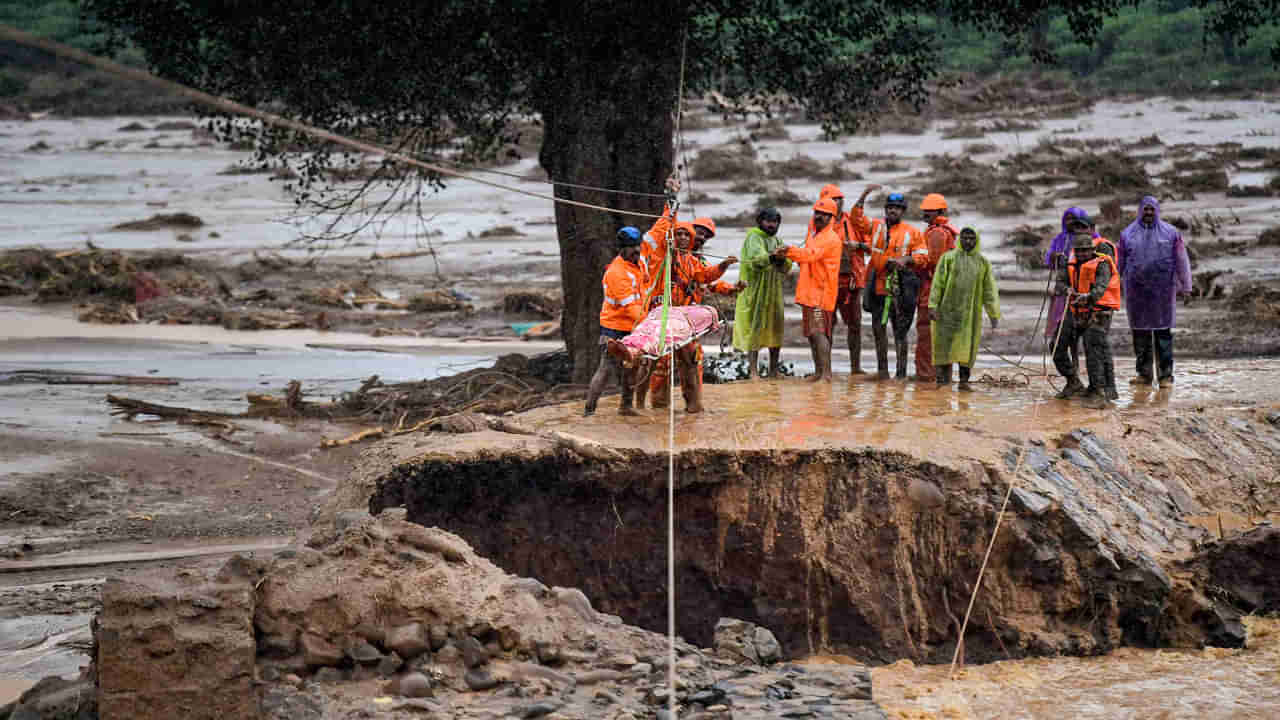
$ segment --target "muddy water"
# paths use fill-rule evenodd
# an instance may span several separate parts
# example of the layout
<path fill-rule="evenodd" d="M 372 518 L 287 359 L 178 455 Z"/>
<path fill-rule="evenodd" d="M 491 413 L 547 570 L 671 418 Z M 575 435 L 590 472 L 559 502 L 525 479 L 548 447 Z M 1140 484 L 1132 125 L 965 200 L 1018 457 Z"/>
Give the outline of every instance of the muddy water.
<path fill-rule="evenodd" d="M 908 660 L 872 670 L 874 697 L 888 710 L 890 717 L 904 720 L 1014 718 L 1068 718 L 1110 720 L 1132 719 L 1271 720 L 1280 708 L 1280 620 L 1248 618 L 1249 646 L 1246 650 L 1156 651 L 1125 648 L 1101 658 L 1049 658 L 1008 661 L 964 668 L 953 681 L 946 666 L 914 666 Z"/>
<path fill-rule="evenodd" d="M 868 376 L 839 376 L 830 384 L 791 379 L 704 386 L 706 413 L 688 416 L 676 389 L 675 442 L 678 448 L 714 446 L 760 449 L 871 445 L 928 453 L 939 458 L 971 456 L 979 449 L 970 443 L 998 443 L 1027 431 L 1044 434 L 1123 421 L 1128 414 L 1158 409 L 1184 410 L 1208 403 L 1220 405 L 1235 398 L 1246 404 L 1274 402 L 1279 399 L 1280 366 L 1269 360 L 1182 361 L 1177 387 L 1162 389 L 1120 387 L 1121 398 L 1107 411 L 1088 410 L 1078 403 L 1053 400 L 1054 387 L 1042 378 L 1009 374 L 1008 370 L 991 367 L 999 361 L 989 357 L 975 370 L 976 392 L 964 393 L 927 383 L 875 382 Z M 536 410 L 525 415 L 526 421 L 542 427 L 561 429 L 611 444 L 658 450 L 666 448 L 668 410 L 645 409 L 639 417 L 619 417 L 616 397 L 603 400 L 599 412 L 587 421 L 580 417 L 581 403 Z"/>

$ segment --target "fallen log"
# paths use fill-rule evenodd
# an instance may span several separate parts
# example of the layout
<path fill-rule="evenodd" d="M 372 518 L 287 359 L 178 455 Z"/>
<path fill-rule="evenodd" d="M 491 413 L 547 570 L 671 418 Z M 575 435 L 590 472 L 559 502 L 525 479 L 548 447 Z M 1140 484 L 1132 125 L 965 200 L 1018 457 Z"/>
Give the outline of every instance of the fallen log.
<path fill-rule="evenodd" d="M 30 369 L 0 372 L 0 384 L 33 383 L 42 383 L 52 385 L 135 385 L 158 386 L 175 386 L 180 384 L 177 379 L 164 377 L 118 375 L 114 374 L 55 370 Z"/>

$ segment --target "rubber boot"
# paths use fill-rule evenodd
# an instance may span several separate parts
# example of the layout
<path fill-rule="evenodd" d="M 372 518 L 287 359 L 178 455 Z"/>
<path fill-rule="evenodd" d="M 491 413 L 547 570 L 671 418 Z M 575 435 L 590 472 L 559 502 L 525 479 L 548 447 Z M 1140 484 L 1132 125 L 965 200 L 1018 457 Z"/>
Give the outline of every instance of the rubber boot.
<path fill-rule="evenodd" d="M 702 397 L 702 368 L 698 365 L 685 359 L 681 359 L 681 389 L 685 404 L 685 411 L 691 414 L 703 412 Z"/>
<path fill-rule="evenodd" d="M 1085 387 L 1080 381 L 1077 375 L 1067 376 L 1067 383 L 1065 387 L 1054 396 L 1058 399 L 1067 399 L 1085 393 Z"/>
<path fill-rule="evenodd" d="M 905 380 L 907 376 L 907 366 L 909 358 L 908 349 L 908 343 L 905 341 L 895 341 L 895 348 L 896 370 L 895 379 Z"/>
<path fill-rule="evenodd" d="M 951 382 L 952 372 L 952 364 L 946 364 L 948 365 L 935 366 L 935 373 L 937 385 L 940 387 L 945 385 L 949 386 Z"/>
<path fill-rule="evenodd" d="M 880 325 L 873 324 L 873 338 L 875 342 L 875 348 L 877 364 L 877 374 L 879 380 L 885 380 L 889 378 L 887 355 L 888 346 L 887 327 Z"/>

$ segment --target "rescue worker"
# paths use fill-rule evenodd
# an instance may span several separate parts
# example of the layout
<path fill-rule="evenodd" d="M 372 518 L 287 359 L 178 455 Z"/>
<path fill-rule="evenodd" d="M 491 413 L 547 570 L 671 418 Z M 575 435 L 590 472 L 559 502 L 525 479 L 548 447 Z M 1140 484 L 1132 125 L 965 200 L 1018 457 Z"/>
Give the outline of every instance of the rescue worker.
<path fill-rule="evenodd" d="M 664 187 L 667 199 L 661 215 L 643 236 L 642 261 L 651 277 L 660 274 L 661 263 L 665 256 L 668 236 L 677 220 L 677 215 L 673 210 L 675 198 L 681 186 L 678 176 L 673 175 L 666 180 Z"/>
<path fill-rule="evenodd" d="M 1158 199 L 1149 196 L 1142 198 L 1139 217 L 1122 232 L 1118 250 L 1118 262 L 1136 359 L 1137 376 L 1129 382 L 1138 385 L 1151 385 L 1155 382 L 1167 387 L 1173 383 L 1173 340 L 1171 329 L 1175 322 L 1177 297 L 1189 294 L 1192 288 L 1189 260 L 1182 236 L 1176 228 L 1160 219 Z M 1153 374 L 1153 345 L 1155 352 L 1155 370 Z"/>
<path fill-rule="evenodd" d="M 936 380 L 939 386 L 951 384 L 951 363 L 959 363 L 959 391 L 972 392 L 969 380 L 980 343 L 982 331 L 982 314 L 984 307 L 993 329 L 997 328 L 1000 315 L 998 290 L 990 262 L 980 253 L 980 238 L 973 228 L 966 227 L 959 234 L 960 248 L 949 251 L 940 258 L 935 271 L 926 310 L 927 322 L 923 317 L 919 326 L 932 325 L 932 357 L 936 363 Z"/>
<path fill-rule="evenodd" d="M 748 230 L 741 249 L 740 279 L 745 283 L 745 290 L 737 296 L 733 332 L 734 348 L 747 354 L 749 380 L 757 377 L 760 348 L 769 348 L 769 368 L 767 377 L 774 378 L 778 375 L 785 320 L 782 289 L 783 281 L 791 268 L 790 260 L 774 258 L 771 253 L 782 244 L 776 236 L 782 219 L 779 211 L 773 207 L 759 210 L 756 219 L 757 226 Z"/>
<path fill-rule="evenodd" d="M 938 193 L 930 193 L 923 198 L 920 208 L 927 226 L 923 234 L 928 253 L 915 265 L 914 270 L 920 278 L 917 309 L 920 320 L 917 325 L 917 341 L 915 351 L 916 378 L 921 381 L 932 381 L 937 379 L 932 354 L 932 333 L 929 310 L 932 281 L 937 266 L 944 254 L 955 249 L 959 231 L 951 224 L 946 216 L 948 209 L 944 196 Z"/>
<path fill-rule="evenodd" d="M 898 379 L 906 379 L 908 335 L 917 308 L 919 281 L 912 268 L 917 262 L 923 262 L 928 253 L 923 236 L 915 227 L 900 221 L 906 209 L 905 196 L 896 192 L 886 196 L 884 220 L 867 218 L 861 206 L 855 205 L 850 212 L 850 218 L 862 238 L 869 238 L 870 259 L 864 308 L 872 314 L 872 329 L 876 347 L 878 380 L 889 379 L 887 359 L 887 334 L 883 316 L 884 305 L 888 298 L 890 283 L 893 288 L 889 317 L 893 328 Z"/>
<path fill-rule="evenodd" d="M 601 329 L 600 344 L 605 345 L 608 339 L 620 340 L 628 335 L 645 316 L 643 293 L 648 284 L 647 272 L 641 262 L 641 234 L 638 228 L 627 226 L 620 229 L 615 237 L 619 253 L 607 268 L 603 278 L 604 298 L 599 316 Z M 617 372 L 622 391 L 619 414 L 630 416 L 637 414 L 633 408 L 631 380 L 630 375 L 612 355 L 602 352 L 599 365 L 590 382 L 584 416 L 592 415 L 597 407 L 597 402 L 612 370 Z"/>
<path fill-rule="evenodd" d="M 1085 395 L 1084 406 L 1097 409 L 1105 408 L 1109 399 L 1106 386 L 1107 366 L 1112 360 L 1108 336 L 1113 314 L 1120 306 L 1120 278 L 1114 262 L 1109 256 L 1097 252 L 1092 235 L 1086 231 L 1077 234 L 1073 239 L 1074 255 L 1059 274 L 1055 294 L 1067 296 L 1068 311 L 1063 322 L 1062 337 L 1054 352 L 1055 368 L 1067 379 L 1067 385 L 1056 395 L 1061 400 L 1077 395 Z M 1083 339 L 1089 382 L 1088 389 L 1080 381 L 1070 357 L 1069 347 L 1078 337 Z"/>
<path fill-rule="evenodd" d="M 850 354 L 852 376 L 865 374 L 861 366 L 861 329 L 862 295 L 866 282 L 866 257 L 870 246 L 862 240 L 848 213 L 843 210 L 844 195 L 840 188 L 833 184 L 828 184 L 820 191 L 820 198 L 832 199 L 836 207 L 836 214 L 832 221 L 832 226 L 842 243 L 842 251 L 838 279 L 838 288 L 836 300 L 836 315 L 847 327 L 847 344 Z M 869 193 L 881 187 L 873 184 L 864 189 L 856 204 L 861 207 Z"/>
<path fill-rule="evenodd" d="M 801 306 L 803 332 L 809 342 L 816 370 L 809 381 L 832 381 L 831 346 L 842 244 L 831 223 L 838 213 L 836 203 L 829 198 L 822 198 L 813 206 L 812 231 L 808 233 L 803 247 L 781 246 L 772 253 L 775 258 L 792 260 L 801 266 L 795 301 Z"/>
<path fill-rule="evenodd" d="M 701 259 L 704 246 L 716 233 L 716 226 L 713 219 L 709 217 L 695 218 L 692 222 L 696 233 L 692 252 Z"/>
<path fill-rule="evenodd" d="M 697 228 L 690 222 L 677 222 L 674 230 L 675 244 L 671 276 L 672 293 L 671 306 L 680 306 L 700 304 L 707 285 L 711 285 L 711 291 L 723 294 L 732 294 L 738 287 L 717 282 L 727 269 L 738 261 L 735 256 L 730 256 L 716 265 L 708 266 L 692 253 Z M 648 391 L 653 393 L 652 408 L 665 408 L 669 402 L 669 390 L 670 356 L 665 356 L 656 361 L 647 387 L 639 387 L 636 391 L 636 405 L 643 408 Z M 666 254 L 665 239 L 660 245 L 663 253 L 655 263 L 651 258 L 649 286 L 644 293 L 649 299 L 646 310 L 663 305 L 663 276 Z M 704 354 L 699 342 L 694 344 L 699 381 L 704 363 Z"/>
<path fill-rule="evenodd" d="M 1086 211 L 1079 207 L 1071 207 L 1064 212 L 1061 219 L 1061 232 L 1051 239 L 1049 247 L 1045 255 L 1045 265 L 1051 269 L 1050 277 L 1056 279 L 1069 259 L 1075 234 L 1089 231 L 1092 223 Z M 1053 295 L 1050 300 L 1048 318 L 1045 328 L 1046 342 L 1051 345 L 1050 352 L 1057 352 L 1055 343 L 1062 344 L 1062 339 L 1059 327 L 1063 322 L 1067 299 L 1065 296 Z M 1072 366 L 1078 369 L 1078 347 L 1073 343 L 1069 348 Z"/>

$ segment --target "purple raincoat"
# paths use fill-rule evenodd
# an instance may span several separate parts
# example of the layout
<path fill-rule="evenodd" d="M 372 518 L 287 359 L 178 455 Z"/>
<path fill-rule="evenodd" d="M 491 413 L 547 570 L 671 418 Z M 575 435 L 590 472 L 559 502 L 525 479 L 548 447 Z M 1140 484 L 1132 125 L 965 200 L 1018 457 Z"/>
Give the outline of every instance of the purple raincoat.
<path fill-rule="evenodd" d="M 1071 219 L 1076 218 L 1087 222 L 1087 212 L 1079 207 L 1071 207 L 1066 210 L 1062 216 L 1061 227 L 1062 231 L 1052 239 L 1050 246 L 1045 255 L 1045 265 L 1052 268 L 1052 258 L 1055 253 L 1070 255 L 1072 247 L 1072 237 L 1067 228 L 1067 224 Z M 1066 304 L 1067 296 L 1055 296 L 1050 299 L 1049 317 L 1045 330 L 1045 336 L 1051 339 L 1055 337 L 1059 325 L 1062 319 Z M 1093 236 L 1098 237 L 1096 231 Z"/>
<path fill-rule="evenodd" d="M 1138 218 L 1123 231 L 1117 246 L 1118 264 L 1130 327 L 1134 330 L 1156 330 L 1172 328 L 1175 324 L 1176 294 L 1191 292 L 1191 278 L 1189 260 L 1182 237 L 1175 227 L 1161 220 L 1158 199 L 1148 196 L 1141 201 Z M 1148 206 L 1155 208 L 1155 222 L 1149 226 L 1143 224 L 1141 217 L 1142 209 Z"/>

